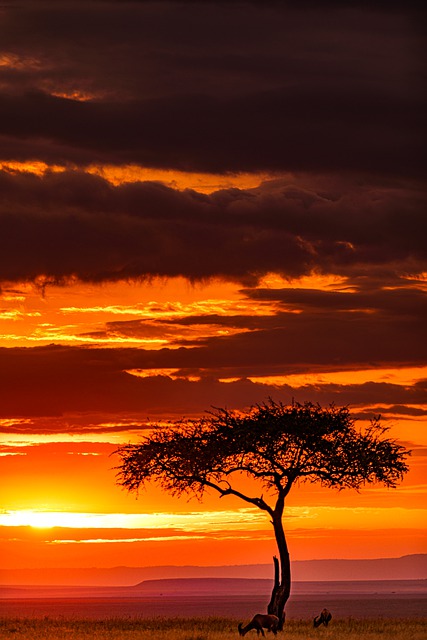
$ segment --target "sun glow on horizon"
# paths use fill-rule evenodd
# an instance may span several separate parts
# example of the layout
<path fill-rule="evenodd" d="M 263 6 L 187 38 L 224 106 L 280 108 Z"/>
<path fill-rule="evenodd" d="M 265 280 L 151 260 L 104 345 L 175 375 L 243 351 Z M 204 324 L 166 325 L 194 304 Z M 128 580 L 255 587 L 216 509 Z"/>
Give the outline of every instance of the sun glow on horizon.
<path fill-rule="evenodd" d="M 243 523 L 246 528 L 259 528 L 266 520 L 265 516 L 257 509 L 245 508 L 232 511 L 209 511 L 178 513 L 89 513 L 29 509 L 4 512 L 0 514 L 0 526 L 26 526 L 45 529 L 57 527 L 79 529 L 142 529 L 171 528 L 185 531 L 204 530 L 215 530 L 219 528 L 240 529 Z"/>
<path fill-rule="evenodd" d="M 54 528 L 75 529 L 85 530 L 90 529 L 155 530 L 164 531 L 165 529 L 190 533 L 198 533 L 226 531 L 269 531 L 269 522 L 265 514 L 256 508 L 242 508 L 233 510 L 145 513 L 89 513 L 27 509 L 0 513 L 0 527 L 29 527 L 37 529 L 50 529 Z M 424 509 L 407 509 L 403 507 L 373 507 L 305 506 L 288 506 L 285 514 L 286 526 L 289 531 L 301 529 L 343 528 L 344 523 L 356 530 L 374 529 L 378 527 L 404 528 L 419 527 L 425 515 Z"/>

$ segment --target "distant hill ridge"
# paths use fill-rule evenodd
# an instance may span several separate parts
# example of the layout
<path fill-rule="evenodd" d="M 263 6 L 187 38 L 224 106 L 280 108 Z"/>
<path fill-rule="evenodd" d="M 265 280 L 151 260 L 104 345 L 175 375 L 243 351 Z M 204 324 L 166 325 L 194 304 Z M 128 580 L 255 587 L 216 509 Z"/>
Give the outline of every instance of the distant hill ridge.
<path fill-rule="evenodd" d="M 49 568 L 12 570 L 8 569 L 0 569 L 0 585 L 59 585 L 100 586 L 134 586 L 144 581 L 177 578 L 238 578 L 271 580 L 273 576 L 273 563 L 268 564 L 213 566 L 172 566 L 138 567 L 84 568 Z M 294 561 L 292 563 L 293 581 L 333 581 L 360 580 L 418 580 L 427 578 L 427 554 L 414 554 L 395 558 L 365 559 L 358 560 L 350 559 L 333 559 Z"/>

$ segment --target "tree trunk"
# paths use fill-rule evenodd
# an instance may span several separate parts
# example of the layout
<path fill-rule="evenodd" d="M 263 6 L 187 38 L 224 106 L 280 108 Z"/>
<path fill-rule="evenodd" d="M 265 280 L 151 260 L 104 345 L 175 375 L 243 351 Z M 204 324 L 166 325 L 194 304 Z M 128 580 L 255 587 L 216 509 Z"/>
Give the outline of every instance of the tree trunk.
<path fill-rule="evenodd" d="M 290 595 L 291 579 L 290 558 L 285 535 L 281 518 L 274 518 L 273 523 L 280 561 L 277 557 L 273 558 L 275 571 L 274 584 L 268 608 L 268 613 L 276 615 L 279 619 L 279 630 L 282 630 L 285 619 L 285 606 Z"/>

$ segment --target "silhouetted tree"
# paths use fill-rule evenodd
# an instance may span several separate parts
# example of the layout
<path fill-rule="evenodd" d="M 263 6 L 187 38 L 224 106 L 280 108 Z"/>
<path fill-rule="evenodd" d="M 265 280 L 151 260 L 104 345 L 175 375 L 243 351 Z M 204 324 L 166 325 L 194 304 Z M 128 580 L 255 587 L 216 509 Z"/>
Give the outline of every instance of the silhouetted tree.
<path fill-rule="evenodd" d="M 285 501 L 295 482 L 313 482 L 340 490 L 347 488 L 358 489 L 368 483 L 378 483 L 394 488 L 408 470 L 405 457 L 411 453 L 391 439 L 385 437 L 386 428 L 381 425 L 379 418 L 375 419 L 364 429 L 357 429 L 347 407 L 339 408 L 332 405 L 325 408 L 311 403 L 286 405 L 269 400 L 245 413 L 218 408 L 198 420 L 185 420 L 166 426 L 158 426 L 139 444 L 128 444 L 117 449 L 121 459 L 116 482 L 131 491 L 137 491 L 149 481 L 156 481 L 161 488 L 173 495 L 191 494 L 201 499 L 206 489 L 214 489 L 221 497 L 232 495 L 267 513 L 273 526 L 279 557 L 274 557 L 275 577 L 268 613 L 277 615 L 283 628 L 285 606 L 290 594 L 291 582 L 290 559 L 283 522 Z M 243 474 L 258 482 L 264 494 L 257 496 L 244 491 L 238 481 Z"/>

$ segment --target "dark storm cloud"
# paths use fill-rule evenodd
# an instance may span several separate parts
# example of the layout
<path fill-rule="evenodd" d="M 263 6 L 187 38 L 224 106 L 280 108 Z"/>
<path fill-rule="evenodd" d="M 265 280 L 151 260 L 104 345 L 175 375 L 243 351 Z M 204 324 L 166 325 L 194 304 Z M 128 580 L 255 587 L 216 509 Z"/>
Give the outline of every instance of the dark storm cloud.
<path fill-rule="evenodd" d="M 212 98 L 196 94 L 125 103 L 104 103 L 82 102 L 35 93 L 0 98 L 0 133 L 6 146 L 14 136 L 19 142 L 18 159 L 33 159 L 35 152 L 41 161 L 121 164 L 134 163 L 157 168 L 210 172 L 269 171 L 363 171 L 407 176 L 421 175 L 425 165 L 423 137 L 425 126 L 423 115 L 427 109 L 427 102 L 416 106 L 405 96 L 395 100 L 392 110 L 388 98 L 370 95 L 368 100 L 349 90 L 344 97 L 341 92 L 330 90 L 320 97 L 314 89 L 290 95 L 287 90 L 279 89 L 261 93 L 252 93 L 240 98 Z M 40 139 L 46 142 L 45 150 L 40 144 Z M 4 159 L 11 160 L 16 158 L 2 155 Z"/>
<path fill-rule="evenodd" d="M 136 162 L 149 166 L 198 171 L 285 170 L 351 170 L 421 176 L 425 104 L 422 95 L 422 41 L 420 13 L 411 5 L 381 11 L 381 4 L 352 3 L 344 9 L 336 3 L 304 4 L 280 3 L 23 3 L 3 9 L 1 32 L 2 53 L 9 62 L 0 66 L 0 129 L 4 159 L 35 159 L 83 164 L 91 162 L 127 163 Z M 88 103 L 62 96 L 93 97 Z"/>
<path fill-rule="evenodd" d="M 414 317 L 427 317 L 427 296 L 425 291 L 415 289 L 394 287 L 393 289 L 345 292 L 314 290 L 316 289 L 260 289 L 244 290 L 247 295 L 255 300 L 277 301 L 283 304 L 285 308 L 311 310 L 331 315 L 336 312 L 357 311 L 363 314 L 367 312 L 377 312 L 382 318 L 399 316 Z"/>
<path fill-rule="evenodd" d="M 416 417 L 427 416 L 427 409 L 420 407 L 415 407 L 399 405 L 394 405 L 386 407 L 377 406 L 376 409 L 377 413 L 382 415 L 385 414 L 397 415 L 399 416 Z M 423 450 L 427 452 L 427 449 Z"/>
<path fill-rule="evenodd" d="M 306 289 L 267 290 L 263 289 L 245 290 L 249 299 L 279 302 L 275 313 L 263 316 L 258 309 L 257 315 L 193 315 L 174 319 L 117 321 L 107 323 L 104 330 L 90 334 L 93 338 L 104 339 L 110 335 L 140 339 L 159 335 L 166 336 L 176 345 L 207 347 L 203 360 L 215 369 L 216 365 L 208 354 L 221 354 L 224 365 L 237 367 L 237 360 L 233 360 L 233 351 L 237 347 L 241 368 L 240 375 L 250 375 L 250 365 L 259 366 L 262 357 L 259 353 L 265 353 L 266 375 L 271 374 L 281 362 L 284 366 L 294 365 L 298 362 L 326 364 L 329 358 L 344 365 L 369 361 L 393 364 L 397 362 L 422 362 L 427 355 L 424 345 L 424 320 L 427 316 L 427 294 L 421 290 L 397 288 L 354 293 L 329 292 Z M 222 337 L 192 337 L 191 328 L 204 326 L 236 329 L 239 333 Z M 194 365 L 198 361 L 197 351 L 188 357 L 195 356 Z M 219 369 L 214 372 L 221 378 Z"/>
<path fill-rule="evenodd" d="M 412 385 L 402 385 L 381 383 L 349 384 L 320 384 L 297 387 L 256 383 L 244 378 L 232 383 L 222 383 L 216 378 L 240 376 L 245 368 L 250 375 L 275 372 L 304 372 L 304 359 L 295 360 L 295 354 L 276 342 L 265 343 L 266 353 L 271 357 L 274 348 L 280 353 L 268 364 L 258 344 L 245 343 L 244 348 L 259 348 L 250 354 L 246 353 L 232 340 L 226 349 L 213 344 L 211 348 L 146 351 L 138 349 L 95 349 L 59 347 L 0 349 L 0 381 L 2 392 L 0 399 L 0 413 L 3 417 L 14 416 L 58 416 L 64 413 L 89 412 L 133 414 L 138 413 L 148 417 L 200 413 L 214 406 L 249 406 L 270 396 L 289 402 L 293 396 L 298 401 L 360 405 L 379 404 L 422 404 L 427 402 L 426 380 Z M 162 367 L 181 368 L 181 373 L 198 373 L 202 376 L 199 382 L 160 376 L 139 378 L 129 374 L 124 370 L 137 368 L 146 369 Z M 344 363 L 334 360 L 332 352 L 326 365 L 336 367 Z M 25 424 L 18 424 L 15 430 L 21 432 L 27 428 Z M 95 426 L 94 431 L 103 431 L 102 427 Z M 63 430 L 64 424 L 58 424 L 58 430 Z M 111 430 L 111 425 L 106 425 L 105 431 Z M 311 363 L 305 370 L 312 370 Z M 294 336 L 290 335 L 288 345 Z"/>
<path fill-rule="evenodd" d="M 422 364 L 427 356 L 424 325 L 425 296 L 415 276 L 425 270 L 427 247 L 425 228 L 426 201 L 421 182 L 425 172 L 425 114 L 422 10 L 413 2 L 252 2 L 22 2 L 0 6 L 0 161 L 44 161 L 81 169 L 42 176 L 0 172 L 0 282 L 66 282 L 69 277 L 92 283 L 179 275 L 194 281 L 216 277 L 244 283 L 246 296 L 256 305 L 265 302 L 275 307 L 276 315 L 255 318 L 211 316 L 159 322 L 110 323 L 90 335 L 153 336 L 180 330 L 180 348 L 156 350 L 54 347 L 0 350 L 0 416 L 59 415 L 67 411 L 160 414 L 198 413 L 211 406 L 245 406 L 273 397 L 345 404 L 417 405 L 427 401 L 425 384 L 318 385 L 299 388 L 254 384 L 249 376 L 386 366 Z M 93 163 L 218 172 L 267 171 L 278 178 L 251 190 L 226 189 L 210 195 L 171 189 L 154 182 L 115 186 L 82 170 Z M 251 289 L 263 274 L 272 272 L 291 278 L 314 273 L 342 275 L 347 292 Z M 222 337 L 190 339 L 192 325 L 205 323 L 229 326 L 243 331 Z M 182 379 L 131 376 L 126 369 L 177 369 Z M 228 385 L 218 381 L 226 377 L 241 379 Z M 198 383 L 184 379 L 189 374 L 202 377 Z"/>
<path fill-rule="evenodd" d="M 290 85 L 297 87 L 313 83 L 320 87 L 324 81 L 368 88 L 376 80 L 392 94 L 404 81 L 406 90 L 421 91 L 412 78 L 405 77 L 409 70 L 418 70 L 421 63 L 422 34 L 420 16 L 408 2 L 397 11 L 371 2 L 369 8 L 338 4 L 340 10 L 326 11 L 329 3 L 317 2 L 308 12 L 302 3 L 251 4 L 246 2 L 168 3 L 148 2 L 142 7 L 135 3 L 87 2 L 24 2 L 2 8 L 1 38 L 2 50 L 9 55 L 11 64 L 2 67 L 2 74 L 10 89 L 15 87 L 41 88 L 86 89 L 121 98 L 148 97 L 193 93 L 196 87 L 204 95 L 239 95 L 257 88 L 265 90 Z M 399 60 L 399 68 L 390 66 L 391 60 Z"/>
<path fill-rule="evenodd" d="M 4 281 L 33 280 L 40 276 L 60 281 L 72 276 L 92 282 L 156 276 L 183 276 L 193 280 L 216 277 L 243 281 L 270 272 L 278 272 L 288 276 L 298 276 L 316 270 L 320 272 L 367 275 L 393 281 L 398 275 L 421 272 L 426 257 L 425 226 L 425 199 L 414 184 L 352 184 L 347 181 L 333 185 L 315 184 L 310 188 L 294 179 L 269 183 L 252 190 L 231 189 L 206 195 L 191 191 L 179 192 L 157 183 L 134 183 L 115 187 L 101 178 L 77 172 L 51 173 L 41 178 L 33 175 L 0 172 L 0 279 Z M 335 295 L 334 303 L 348 299 Z M 359 299 L 360 304 L 372 301 Z"/>
<path fill-rule="evenodd" d="M 261 330 L 224 337 L 184 342 L 188 346 L 204 346 L 202 366 L 213 367 L 218 365 L 236 367 L 238 362 L 242 368 L 264 367 L 265 374 L 274 367 L 289 366 L 297 368 L 299 364 L 308 368 L 314 365 L 330 365 L 336 368 L 345 367 L 350 363 L 363 367 L 368 363 L 375 367 L 387 363 L 392 366 L 398 363 L 417 363 L 422 366 L 427 357 L 427 348 L 423 337 L 425 333 L 424 316 L 401 317 L 383 316 L 373 317 L 369 314 L 357 312 L 346 315 L 339 314 L 293 315 L 286 321 L 268 330 Z M 198 355 L 197 351 L 188 355 L 187 362 L 196 364 Z"/>

